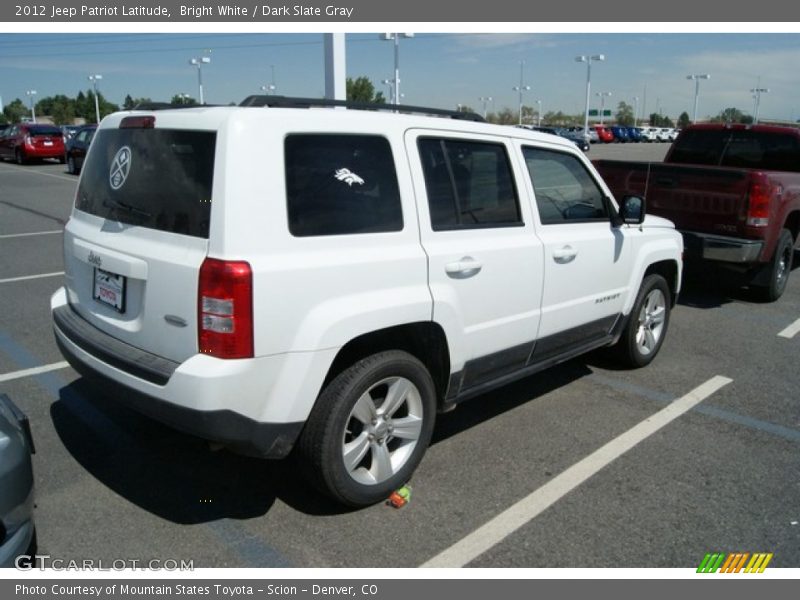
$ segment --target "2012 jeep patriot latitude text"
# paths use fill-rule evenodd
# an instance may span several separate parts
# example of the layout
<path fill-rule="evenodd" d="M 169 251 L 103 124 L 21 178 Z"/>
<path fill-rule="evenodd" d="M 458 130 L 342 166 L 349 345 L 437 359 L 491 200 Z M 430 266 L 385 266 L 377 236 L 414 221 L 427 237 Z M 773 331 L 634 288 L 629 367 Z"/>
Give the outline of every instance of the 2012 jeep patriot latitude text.
<path fill-rule="evenodd" d="M 617 204 L 589 162 L 571 142 L 553 136 L 464 119 L 462 115 L 428 116 L 375 111 L 240 106 L 122 112 L 105 118 L 88 153 L 64 239 L 66 283 L 51 300 L 56 339 L 65 357 L 82 374 L 104 381 L 101 392 L 174 427 L 225 444 L 241 452 L 279 459 L 294 449 L 316 484 L 341 502 L 356 506 L 378 502 L 409 479 L 429 444 L 436 414 L 466 399 L 598 347 L 613 345 L 622 361 L 633 367 L 648 365 L 661 347 L 680 285 L 682 240 L 669 221 L 645 215 L 642 200 L 632 196 Z"/>

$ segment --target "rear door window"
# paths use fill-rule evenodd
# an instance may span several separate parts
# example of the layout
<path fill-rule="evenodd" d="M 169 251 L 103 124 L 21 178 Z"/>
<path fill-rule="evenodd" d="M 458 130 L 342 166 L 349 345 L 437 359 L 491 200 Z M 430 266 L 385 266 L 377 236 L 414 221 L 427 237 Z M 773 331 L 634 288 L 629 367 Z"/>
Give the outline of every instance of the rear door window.
<path fill-rule="evenodd" d="M 523 225 L 516 190 L 506 149 L 503 144 L 458 139 L 420 138 L 418 145 L 423 169 L 431 219 L 431 226 L 434 231 Z"/>
<path fill-rule="evenodd" d="M 216 132 L 161 129 L 104 129 L 97 132 L 92 143 L 92 149 L 83 168 L 76 201 L 77 209 L 100 217 L 158 230 L 204 238 L 208 238 L 215 155 Z"/>
<path fill-rule="evenodd" d="M 288 221 L 291 234 L 298 237 L 372 233 L 399 231 L 403 229 L 402 209 L 393 155 L 388 140 L 384 137 L 371 135 L 327 134 L 292 134 L 285 139 L 285 159 Z"/>

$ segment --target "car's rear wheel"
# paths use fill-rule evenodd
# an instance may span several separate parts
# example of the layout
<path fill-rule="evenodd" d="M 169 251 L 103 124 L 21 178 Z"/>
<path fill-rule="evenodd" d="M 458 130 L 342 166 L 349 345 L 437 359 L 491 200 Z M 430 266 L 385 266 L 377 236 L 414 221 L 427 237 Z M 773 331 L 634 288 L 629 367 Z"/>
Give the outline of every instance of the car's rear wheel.
<path fill-rule="evenodd" d="M 663 343 L 669 324 L 671 301 L 671 295 L 669 287 L 666 281 L 661 275 L 651 274 L 644 279 L 641 286 L 627 324 L 620 339 L 615 348 L 619 360 L 627 366 L 636 368 L 645 366 L 651 362 L 658 353 Z"/>
<path fill-rule="evenodd" d="M 764 267 L 766 274 L 766 285 L 757 288 L 759 295 L 764 301 L 771 302 L 775 301 L 782 296 L 787 286 L 792 266 L 794 250 L 794 239 L 791 232 L 787 229 L 783 229 L 780 236 L 772 261 Z"/>
<path fill-rule="evenodd" d="M 21 148 L 17 148 L 15 151 L 15 160 L 18 165 L 23 165 L 27 163 L 27 158 Z"/>
<path fill-rule="evenodd" d="M 338 501 L 351 506 L 366 506 L 385 499 L 394 491 L 406 483 L 420 462 L 432 435 L 436 407 L 435 388 L 427 368 L 412 355 L 401 351 L 387 351 L 370 356 L 356 363 L 335 377 L 321 393 L 301 435 L 297 449 L 312 483 Z"/>
<path fill-rule="evenodd" d="M 70 156 L 67 159 L 67 170 L 69 174 L 77 175 L 78 173 L 74 157 Z"/>

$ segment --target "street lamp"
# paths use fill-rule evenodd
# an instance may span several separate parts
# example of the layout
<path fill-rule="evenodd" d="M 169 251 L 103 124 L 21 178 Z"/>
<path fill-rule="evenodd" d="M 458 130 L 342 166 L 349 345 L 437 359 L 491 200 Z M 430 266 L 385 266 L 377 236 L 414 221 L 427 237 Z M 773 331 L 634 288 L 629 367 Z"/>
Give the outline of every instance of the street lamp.
<path fill-rule="evenodd" d="M 99 102 L 97 88 L 97 81 L 102 79 L 102 75 L 96 74 L 91 75 L 87 78 L 92 84 L 93 88 L 95 105 L 96 113 L 96 124 L 97 122 L 99 125 L 100 119 Z"/>
<path fill-rule="evenodd" d="M 35 110 L 33 96 L 37 94 L 37 90 L 26 90 L 26 94 L 29 98 L 30 107 L 32 118 L 32 122 L 36 123 L 36 119 Z"/>
<path fill-rule="evenodd" d="M 275 66 L 270 64 L 271 74 L 271 83 L 261 86 L 260 89 L 270 94 L 275 94 L 277 87 L 275 83 Z"/>
<path fill-rule="evenodd" d="M 513 91 L 517 91 L 519 94 L 519 124 L 522 125 L 523 92 L 531 89 L 529 85 L 525 85 L 523 82 L 524 78 L 524 67 L 525 61 L 521 59 L 520 64 L 520 81 L 519 86 L 512 87 Z"/>
<path fill-rule="evenodd" d="M 613 94 L 610 92 L 596 92 L 596 96 L 600 97 L 600 125 L 603 126 L 604 108 L 605 97 L 609 97 Z"/>
<path fill-rule="evenodd" d="M 687 75 L 687 79 L 696 81 L 695 82 L 694 109 L 692 123 L 696 123 L 697 121 L 698 101 L 700 80 L 703 79 L 708 80 L 711 76 L 708 74 L 694 74 L 692 75 Z"/>
<path fill-rule="evenodd" d="M 392 80 L 393 86 L 393 99 L 392 104 L 398 105 L 401 96 L 399 90 L 400 85 L 399 62 L 399 42 L 400 38 L 414 38 L 414 33 L 384 33 L 379 38 L 385 41 L 394 41 L 394 79 Z"/>
<path fill-rule="evenodd" d="M 754 110 L 754 115 L 753 124 L 757 124 L 759 121 L 759 112 L 761 97 L 761 93 L 768 93 L 771 91 L 767 88 L 762 88 L 758 87 L 750 90 L 752 94 L 755 101 Z"/>
<path fill-rule="evenodd" d="M 483 104 L 483 114 L 484 120 L 487 116 L 487 108 L 488 102 L 492 102 L 493 98 L 491 96 L 487 96 L 485 97 L 479 97 L 479 102 L 480 100 Z"/>
<path fill-rule="evenodd" d="M 638 126 L 637 120 L 638 110 L 639 97 L 634 95 L 633 99 L 634 103 L 634 127 Z"/>
<path fill-rule="evenodd" d="M 534 101 L 538 105 L 537 112 L 537 126 L 541 127 L 541 119 L 542 103 L 542 99 L 538 99 Z"/>
<path fill-rule="evenodd" d="M 589 135 L 588 129 L 590 100 L 591 74 L 591 67 L 592 61 L 601 62 L 605 60 L 605 57 L 602 53 L 597 55 L 583 55 L 575 57 L 575 62 L 587 63 L 587 72 L 586 95 L 585 110 L 584 133 L 584 137 Z"/>
<path fill-rule="evenodd" d="M 188 102 L 188 98 L 189 100 L 190 96 L 188 93 L 178 93 L 177 96 L 181 105 L 189 103 Z"/>
<path fill-rule="evenodd" d="M 211 58 L 208 56 L 204 56 L 200 57 L 197 57 L 190 59 L 189 64 L 197 67 L 198 78 L 199 98 L 199 102 L 201 105 L 205 105 L 204 98 L 202 76 L 202 65 L 211 63 Z"/>

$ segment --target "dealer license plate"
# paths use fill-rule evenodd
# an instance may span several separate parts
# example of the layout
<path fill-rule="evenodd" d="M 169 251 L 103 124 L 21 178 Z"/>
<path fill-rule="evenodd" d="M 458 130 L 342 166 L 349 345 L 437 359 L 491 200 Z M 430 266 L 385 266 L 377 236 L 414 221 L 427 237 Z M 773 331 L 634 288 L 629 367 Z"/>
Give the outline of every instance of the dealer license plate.
<path fill-rule="evenodd" d="M 110 306 L 122 314 L 125 310 L 126 277 L 97 268 L 94 268 L 94 275 L 93 298 L 99 302 Z"/>

